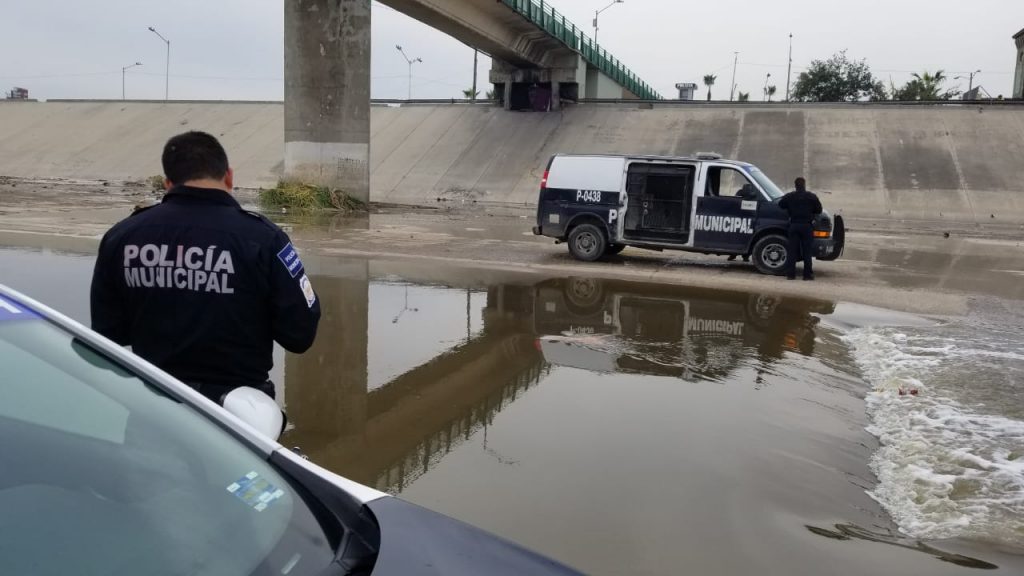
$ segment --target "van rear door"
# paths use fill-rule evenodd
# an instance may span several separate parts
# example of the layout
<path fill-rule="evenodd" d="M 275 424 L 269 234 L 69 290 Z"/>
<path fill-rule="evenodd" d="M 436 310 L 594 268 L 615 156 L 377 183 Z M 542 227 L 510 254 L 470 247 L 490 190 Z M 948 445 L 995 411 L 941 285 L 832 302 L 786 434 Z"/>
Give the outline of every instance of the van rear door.
<path fill-rule="evenodd" d="M 584 215 L 590 215 L 596 217 L 606 224 L 611 242 L 618 238 L 620 209 L 622 205 L 626 162 L 625 157 L 605 156 L 555 156 L 551 161 L 538 205 L 538 225 L 544 236 L 563 237 L 574 220 Z"/>

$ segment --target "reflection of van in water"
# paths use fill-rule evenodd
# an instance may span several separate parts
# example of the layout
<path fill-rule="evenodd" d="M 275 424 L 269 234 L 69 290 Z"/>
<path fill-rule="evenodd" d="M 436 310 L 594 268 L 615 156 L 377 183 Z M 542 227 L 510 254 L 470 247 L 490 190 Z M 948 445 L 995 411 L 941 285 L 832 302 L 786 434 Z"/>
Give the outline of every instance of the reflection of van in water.
<path fill-rule="evenodd" d="M 777 204 L 783 193 L 763 172 L 749 163 L 725 160 L 713 153 L 690 158 L 605 155 L 557 155 L 552 157 L 542 180 L 534 234 L 551 237 L 568 244 L 571 254 L 577 259 L 591 261 L 619 253 L 627 246 L 659 250 L 676 250 L 725 255 L 750 255 L 756 268 L 764 274 L 782 274 L 790 257 L 787 240 L 788 216 Z M 814 256 L 820 260 L 835 260 L 841 256 L 845 242 L 845 226 L 841 216 L 832 217 L 826 211 L 814 221 Z"/>
<path fill-rule="evenodd" d="M 831 314 L 834 304 L 773 296 L 642 284 L 610 280 L 573 278 L 543 282 L 536 287 L 534 326 L 539 348 L 549 363 L 599 372 L 620 372 L 670 376 L 688 379 L 723 379 L 741 364 L 742 358 L 754 356 L 766 362 L 780 358 L 786 350 L 810 356 L 814 350 L 816 314 Z"/>

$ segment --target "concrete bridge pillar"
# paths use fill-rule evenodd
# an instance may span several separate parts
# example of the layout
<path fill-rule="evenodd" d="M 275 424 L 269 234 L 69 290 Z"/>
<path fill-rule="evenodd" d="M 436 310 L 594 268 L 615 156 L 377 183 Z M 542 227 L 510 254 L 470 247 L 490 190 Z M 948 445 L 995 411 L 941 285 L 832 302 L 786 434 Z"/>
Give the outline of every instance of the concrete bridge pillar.
<path fill-rule="evenodd" d="M 369 202 L 369 172 L 371 15 L 370 0 L 284 0 L 285 145 L 284 178 L 341 189 L 356 199 Z"/>
<path fill-rule="evenodd" d="M 368 329 L 369 281 L 368 261 L 346 261 L 338 268 L 314 274 L 310 271 L 312 284 L 319 294 L 322 314 L 316 339 L 310 350 L 301 355 L 287 353 L 285 361 L 285 401 L 287 414 L 295 426 L 286 441 L 301 448 L 320 464 L 326 465 L 344 458 L 364 443 L 368 412 Z M 310 258 L 310 263 L 316 264 L 316 259 Z"/>
<path fill-rule="evenodd" d="M 586 82 L 586 64 L 579 55 L 565 50 L 554 50 L 547 53 L 546 57 L 547 65 L 543 67 L 525 67 L 493 59 L 490 74 L 490 81 L 502 92 L 504 109 L 515 110 L 537 110 L 540 105 L 545 110 L 555 111 L 560 109 L 562 100 L 574 101 L 583 96 Z M 547 99 L 538 97 L 538 95 L 548 95 Z"/>
<path fill-rule="evenodd" d="M 1013 94 L 1013 98 L 1024 98 L 1024 30 L 1021 30 L 1014 38 L 1017 51 L 1016 67 Z"/>

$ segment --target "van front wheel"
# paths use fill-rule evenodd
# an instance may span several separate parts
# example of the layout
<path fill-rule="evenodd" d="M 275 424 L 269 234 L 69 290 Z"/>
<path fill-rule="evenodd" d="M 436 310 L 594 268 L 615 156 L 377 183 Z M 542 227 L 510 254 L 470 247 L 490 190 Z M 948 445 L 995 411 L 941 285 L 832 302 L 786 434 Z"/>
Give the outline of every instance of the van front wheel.
<path fill-rule="evenodd" d="M 761 273 L 771 275 L 780 275 L 785 274 L 789 256 L 788 238 L 774 234 L 763 237 L 755 244 L 752 255 L 755 268 Z"/>
<path fill-rule="evenodd" d="M 593 224 L 585 223 L 573 228 L 568 237 L 568 244 L 571 255 L 576 259 L 587 262 L 595 261 L 605 254 L 608 243 L 604 231 Z"/>

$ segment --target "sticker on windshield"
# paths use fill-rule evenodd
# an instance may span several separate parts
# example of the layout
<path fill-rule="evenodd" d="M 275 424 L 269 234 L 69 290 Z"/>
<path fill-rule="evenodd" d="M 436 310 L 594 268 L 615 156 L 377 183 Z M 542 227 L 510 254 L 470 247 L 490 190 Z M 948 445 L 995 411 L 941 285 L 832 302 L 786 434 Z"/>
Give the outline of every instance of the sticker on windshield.
<path fill-rule="evenodd" d="M 226 487 L 227 491 L 258 512 L 262 512 L 271 504 L 285 494 L 283 490 L 277 488 L 256 472 L 252 471 Z"/>
<path fill-rule="evenodd" d="M 25 307 L 10 300 L 0 297 L 0 321 L 27 319 L 36 319 L 40 316 L 33 311 Z"/>

